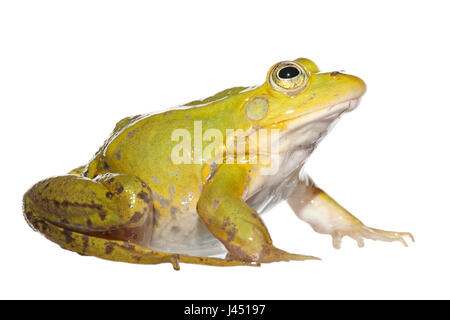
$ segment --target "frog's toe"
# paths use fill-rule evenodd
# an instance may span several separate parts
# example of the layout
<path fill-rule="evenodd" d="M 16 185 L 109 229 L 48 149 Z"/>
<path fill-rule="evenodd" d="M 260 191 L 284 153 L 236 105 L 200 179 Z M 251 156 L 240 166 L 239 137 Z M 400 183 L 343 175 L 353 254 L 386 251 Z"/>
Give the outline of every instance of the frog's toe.
<path fill-rule="evenodd" d="M 321 260 L 320 258 L 313 256 L 297 254 L 289 253 L 283 250 L 273 247 L 271 248 L 266 248 L 261 255 L 259 259 L 260 262 L 264 262 L 266 263 L 270 262 L 287 261 L 295 261 L 316 260 Z"/>
<path fill-rule="evenodd" d="M 382 241 L 391 242 L 397 241 L 402 243 L 405 247 L 409 246 L 404 238 L 409 237 L 413 243 L 415 240 L 412 234 L 408 232 L 402 232 L 386 231 L 368 227 L 363 225 L 359 225 L 336 231 L 331 234 L 334 248 L 340 249 L 343 236 L 348 236 L 356 241 L 359 247 L 364 247 L 364 239 L 378 240 Z"/>
<path fill-rule="evenodd" d="M 299 261 L 312 260 L 319 260 L 321 261 L 322 259 L 318 257 L 306 255 L 296 254 L 287 253 L 287 255 L 285 255 L 286 261 L 293 260 Z"/>
<path fill-rule="evenodd" d="M 179 262 L 180 258 L 178 254 L 175 254 L 169 258 L 170 263 L 171 263 L 174 270 L 179 271 L 180 269 L 180 267 Z"/>

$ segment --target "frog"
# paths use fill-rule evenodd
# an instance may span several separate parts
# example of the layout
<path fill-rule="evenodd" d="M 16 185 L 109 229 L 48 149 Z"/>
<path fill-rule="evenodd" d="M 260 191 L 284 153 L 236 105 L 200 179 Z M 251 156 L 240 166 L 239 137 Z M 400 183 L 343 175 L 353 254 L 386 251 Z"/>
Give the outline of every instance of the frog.
<path fill-rule="evenodd" d="M 181 263 L 215 266 L 259 266 L 264 263 L 288 261 L 321 260 L 314 256 L 288 252 L 275 246 L 261 215 L 285 200 L 296 216 L 310 225 L 316 232 L 331 236 L 333 246 L 338 249 L 344 236 L 353 238 L 361 248 L 365 239 L 391 242 L 396 241 L 408 247 L 407 238 L 414 239 L 411 233 L 380 230 L 366 226 L 318 186 L 304 170 L 305 161 L 342 115 L 355 109 L 366 91 L 366 83 L 358 77 L 340 71 L 322 72 L 312 60 L 305 58 L 277 62 L 269 69 L 264 84 L 251 87 L 233 87 L 205 99 L 193 101 L 165 111 L 128 117 L 118 122 L 111 134 L 89 162 L 65 174 L 44 179 L 32 186 L 23 196 L 23 211 L 25 219 L 32 228 L 63 248 L 80 254 L 115 261 L 139 264 L 169 263 L 178 271 Z"/>

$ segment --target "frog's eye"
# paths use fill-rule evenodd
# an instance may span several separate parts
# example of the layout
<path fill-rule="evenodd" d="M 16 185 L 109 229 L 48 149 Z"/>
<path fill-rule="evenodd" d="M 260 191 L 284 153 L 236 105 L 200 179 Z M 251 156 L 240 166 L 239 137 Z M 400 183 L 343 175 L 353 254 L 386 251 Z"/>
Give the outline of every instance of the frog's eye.
<path fill-rule="evenodd" d="M 294 62 L 286 61 L 285 62 L 281 62 L 274 66 L 271 72 L 269 77 L 269 81 L 273 88 L 280 91 L 293 91 L 297 92 L 301 89 L 304 88 L 307 83 L 308 76 L 306 71 L 298 64 Z"/>

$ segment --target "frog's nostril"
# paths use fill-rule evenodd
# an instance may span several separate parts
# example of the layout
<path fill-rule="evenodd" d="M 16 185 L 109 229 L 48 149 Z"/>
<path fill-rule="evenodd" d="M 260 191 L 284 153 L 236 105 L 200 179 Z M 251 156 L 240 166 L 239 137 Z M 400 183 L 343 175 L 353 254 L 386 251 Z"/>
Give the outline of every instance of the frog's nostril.
<path fill-rule="evenodd" d="M 333 71 L 335 72 L 331 72 L 330 75 L 332 77 L 338 77 L 336 76 L 340 75 L 342 74 L 338 71 Z"/>

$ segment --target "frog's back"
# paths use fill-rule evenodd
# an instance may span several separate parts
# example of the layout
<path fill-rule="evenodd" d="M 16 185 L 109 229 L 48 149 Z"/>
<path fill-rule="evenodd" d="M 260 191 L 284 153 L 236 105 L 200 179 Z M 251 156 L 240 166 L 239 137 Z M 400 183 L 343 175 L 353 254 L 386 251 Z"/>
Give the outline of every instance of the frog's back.
<path fill-rule="evenodd" d="M 223 120 L 229 117 L 230 111 L 227 103 L 220 103 L 230 97 L 246 91 L 248 87 L 235 87 L 220 92 L 203 100 L 197 100 L 161 113 L 134 116 L 119 121 L 110 138 L 106 142 L 102 149 L 103 156 L 117 163 L 118 169 L 131 173 L 138 168 L 139 173 L 144 175 L 140 178 L 150 178 L 154 172 L 159 173 L 164 172 L 169 173 L 174 172 L 200 175 L 201 165 L 180 166 L 171 160 L 173 146 L 177 143 L 172 140 L 172 134 L 178 130 L 186 131 L 191 139 L 188 143 L 193 143 L 194 133 L 194 124 L 197 120 L 201 124 L 203 132 L 210 128 L 223 128 Z M 209 159 L 201 159 L 206 162 Z"/>

